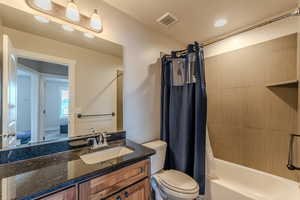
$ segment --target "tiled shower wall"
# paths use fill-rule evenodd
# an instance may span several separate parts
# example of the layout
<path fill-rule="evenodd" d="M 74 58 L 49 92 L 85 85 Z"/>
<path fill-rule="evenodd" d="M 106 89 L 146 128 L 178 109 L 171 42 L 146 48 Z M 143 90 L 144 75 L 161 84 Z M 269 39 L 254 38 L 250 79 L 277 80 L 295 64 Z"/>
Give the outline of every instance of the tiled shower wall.
<path fill-rule="evenodd" d="M 215 157 L 256 169 L 294 180 L 299 180 L 297 174 L 288 170 L 286 166 L 288 156 L 289 134 L 297 132 L 297 116 L 298 88 L 294 86 L 282 87 L 266 87 L 267 84 L 297 79 L 297 34 L 287 36 L 255 45 L 205 59 L 206 68 L 207 89 L 208 97 L 208 125 L 209 133 Z"/>

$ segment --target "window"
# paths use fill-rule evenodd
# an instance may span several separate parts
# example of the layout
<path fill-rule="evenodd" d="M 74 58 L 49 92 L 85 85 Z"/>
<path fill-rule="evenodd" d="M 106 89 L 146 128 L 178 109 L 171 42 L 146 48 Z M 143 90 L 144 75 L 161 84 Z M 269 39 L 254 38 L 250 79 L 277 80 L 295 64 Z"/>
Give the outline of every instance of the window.
<path fill-rule="evenodd" d="M 66 89 L 62 89 L 61 92 L 61 106 L 60 117 L 63 118 L 67 118 L 69 113 L 69 91 Z"/>

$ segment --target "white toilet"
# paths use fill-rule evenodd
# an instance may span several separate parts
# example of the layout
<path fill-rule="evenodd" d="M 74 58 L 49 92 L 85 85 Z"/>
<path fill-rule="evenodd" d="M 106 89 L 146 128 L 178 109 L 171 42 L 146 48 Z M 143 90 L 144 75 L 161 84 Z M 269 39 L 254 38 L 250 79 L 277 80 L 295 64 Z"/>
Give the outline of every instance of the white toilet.
<path fill-rule="evenodd" d="M 168 170 L 164 171 L 163 168 L 165 159 L 167 144 L 163 141 L 159 140 L 143 144 L 143 145 L 156 151 L 156 154 L 151 157 L 151 170 L 152 178 L 151 176 L 152 182 L 151 180 L 152 187 L 155 192 L 155 200 L 166 200 L 164 199 L 173 200 L 195 200 L 198 196 L 199 190 L 199 186 L 197 182 L 192 178 L 184 173 L 176 170 Z"/>

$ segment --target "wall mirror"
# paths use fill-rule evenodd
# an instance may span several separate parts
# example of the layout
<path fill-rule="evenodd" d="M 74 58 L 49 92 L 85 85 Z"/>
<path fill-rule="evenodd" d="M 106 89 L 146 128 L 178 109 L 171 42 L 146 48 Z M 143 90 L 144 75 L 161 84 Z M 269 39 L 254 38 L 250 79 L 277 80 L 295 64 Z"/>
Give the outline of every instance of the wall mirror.
<path fill-rule="evenodd" d="M 1 46 L 2 70 L 2 127 L 1 144 L 2 148 L 14 148 L 19 146 L 59 140 L 89 134 L 95 129 L 106 131 L 123 130 L 123 71 L 122 46 L 73 29 L 69 26 L 55 23 L 44 19 L 4 5 L 0 5 L 0 35 L 3 42 Z"/>

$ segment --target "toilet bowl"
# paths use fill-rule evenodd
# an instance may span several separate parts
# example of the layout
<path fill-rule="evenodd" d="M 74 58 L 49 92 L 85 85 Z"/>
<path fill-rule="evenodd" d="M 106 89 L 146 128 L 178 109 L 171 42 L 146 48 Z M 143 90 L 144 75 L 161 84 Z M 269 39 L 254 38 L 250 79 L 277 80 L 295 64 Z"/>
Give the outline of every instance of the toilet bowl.
<path fill-rule="evenodd" d="M 151 156 L 151 182 L 152 188 L 155 193 L 155 200 L 166 200 L 164 199 L 173 200 L 193 200 L 197 198 L 199 193 L 199 186 L 197 182 L 193 178 L 182 172 L 175 170 L 163 170 L 165 158 L 167 144 L 163 141 L 159 140 L 143 144 L 143 145 L 156 151 L 155 155 Z"/>

